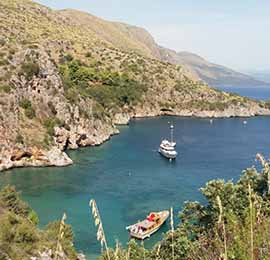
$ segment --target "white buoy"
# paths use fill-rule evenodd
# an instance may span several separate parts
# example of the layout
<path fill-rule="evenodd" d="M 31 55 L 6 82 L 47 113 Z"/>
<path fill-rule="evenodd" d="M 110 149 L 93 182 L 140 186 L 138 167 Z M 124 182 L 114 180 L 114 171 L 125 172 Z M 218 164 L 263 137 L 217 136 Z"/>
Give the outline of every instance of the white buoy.
<path fill-rule="evenodd" d="M 243 121 L 243 124 L 246 125 L 247 123 L 247 121 Z"/>

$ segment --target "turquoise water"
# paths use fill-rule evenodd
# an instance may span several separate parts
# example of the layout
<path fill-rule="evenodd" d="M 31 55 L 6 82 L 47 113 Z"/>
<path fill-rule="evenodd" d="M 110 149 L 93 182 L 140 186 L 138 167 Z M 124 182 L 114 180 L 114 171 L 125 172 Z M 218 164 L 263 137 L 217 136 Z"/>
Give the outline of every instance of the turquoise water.
<path fill-rule="evenodd" d="M 270 149 L 270 140 L 269 135 L 270 117 L 259 117 L 247 119 L 215 119 L 211 125 L 208 119 L 170 117 L 134 120 L 128 126 L 120 128 L 121 134 L 112 138 L 112 140 L 99 147 L 83 149 L 69 153 L 76 164 L 65 168 L 17 169 L 0 174 L 0 185 L 13 184 L 22 192 L 23 198 L 28 201 L 40 216 L 41 226 L 45 225 L 50 221 L 61 218 L 64 211 L 68 216 L 68 223 L 72 224 L 75 234 L 75 244 L 78 250 L 82 250 L 92 260 L 100 251 L 99 245 L 96 241 L 95 230 L 88 206 L 89 199 L 95 198 L 100 209 L 110 246 L 113 246 L 116 239 L 125 244 L 128 240 L 128 235 L 125 229 L 126 226 L 144 217 L 149 211 L 167 209 L 173 205 L 176 213 L 180 210 L 186 200 L 202 200 L 199 190 L 209 179 L 221 178 L 237 180 L 242 170 L 255 164 L 254 158 L 257 151 L 268 156 Z M 174 122 L 175 128 L 175 135 L 179 156 L 175 162 L 170 163 L 157 153 L 157 148 L 161 139 L 169 135 L 168 121 Z M 162 237 L 162 233 L 168 230 L 168 226 L 166 225 L 146 243 L 148 247 Z M 243 120 L 247 120 L 247 125 L 243 125 Z"/>

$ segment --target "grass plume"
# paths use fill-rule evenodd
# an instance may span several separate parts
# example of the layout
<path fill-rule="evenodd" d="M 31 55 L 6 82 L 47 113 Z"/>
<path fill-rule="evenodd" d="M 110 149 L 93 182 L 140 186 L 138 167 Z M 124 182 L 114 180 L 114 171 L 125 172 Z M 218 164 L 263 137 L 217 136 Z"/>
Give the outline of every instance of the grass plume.
<path fill-rule="evenodd" d="M 105 247 L 105 249 L 107 256 L 108 260 L 110 260 L 109 248 L 108 250 L 108 248 L 106 239 L 100 214 L 99 213 L 98 206 L 97 208 L 96 201 L 93 199 L 91 199 L 89 203 L 90 209 L 91 207 L 91 212 L 95 222 L 95 226 L 97 226 L 97 240 L 100 242 L 102 250 L 103 252 L 103 247 Z"/>
<path fill-rule="evenodd" d="M 64 236 L 65 223 L 66 217 L 67 219 L 66 213 L 64 213 L 62 218 L 60 224 L 57 240 L 56 250 L 55 255 L 55 259 L 57 260 L 62 259 L 62 258 L 64 255 L 63 249 L 61 243 L 62 240 Z"/>
<path fill-rule="evenodd" d="M 228 259 L 227 246 L 226 229 L 224 219 L 223 208 L 221 200 L 219 194 L 217 197 L 217 202 L 219 210 L 218 224 L 221 224 L 222 226 L 223 238 L 224 254 L 224 260 L 227 260 Z"/>

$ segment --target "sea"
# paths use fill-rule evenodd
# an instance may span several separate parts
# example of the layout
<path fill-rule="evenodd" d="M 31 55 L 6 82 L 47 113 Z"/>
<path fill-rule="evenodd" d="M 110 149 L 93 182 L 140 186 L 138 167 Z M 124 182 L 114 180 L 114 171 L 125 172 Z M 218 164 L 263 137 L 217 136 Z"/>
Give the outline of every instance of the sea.
<path fill-rule="evenodd" d="M 46 168 L 34 168 L 14 169 L 0 174 L 0 187 L 8 184 L 15 185 L 21 195 L 39 215 L 40 227 L 44 227 L 51 221 L 60 219 L 65 211 L 67 215 L 67 223 L 72 225 L 74 232 L 75 247 L 86 255 L 89 260 L 95 260 L 100 252 L 100 245 L 96 238 L 96 232 L 89 206 L 89 199 L 95 199 L 102 219 L 106 236 L 109 246 L 114 247 L 117 240 L 125 246 L 130 238 L 125 227 L 143 219 L 150 211 L 157 211 L 174 207 L 175 223 L 179 222 L 178 213 L 187 201 L 199 201 L 206 204 L 200 190 L 209 180 L 218 179 L 237 181 L 241 175 L 243 170 L 251 166 L 260 167 L 255 159 L 256 153 L 260 153 L 267 157 L 270 152 L 270 117 L 241 118 L 215 119 L 211 122 L 207 119 L 176 117 L 161 117 L 132 120 L 128 126 L 119 127 L 120 134 L 111 138 L 111 140 L 98 147 L 86 148 L 67 152 L 74 162 L 72 166 L 61 168 L 52 167 Z M 173 123 L 175 130 L 175 138 L 179 155 L 175 161 L 170 162 L 161 156 L 157 150 L 161 140 L 170 136 L 169 125 Z M 227 88 L 222 89 L 257 99 L 270 99 L 270 88 Z M 155 244 L 170 227 L 166 223 L 159 231 L 144 243 L 148 249 Z"/>

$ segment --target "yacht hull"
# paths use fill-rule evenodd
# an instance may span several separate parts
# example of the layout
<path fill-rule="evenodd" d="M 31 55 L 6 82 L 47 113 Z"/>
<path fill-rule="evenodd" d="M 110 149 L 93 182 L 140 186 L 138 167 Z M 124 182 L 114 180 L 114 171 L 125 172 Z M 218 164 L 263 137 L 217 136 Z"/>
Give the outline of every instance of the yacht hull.
<path fill-rule="evenodd" d="M 170 159 L 176 159 L 177 155 L 177 152 L 176 151 L 172 152 L 169 152 L 161 148 L 159 148 L 159 153 L 165 157 L 165 158 Z"/>

